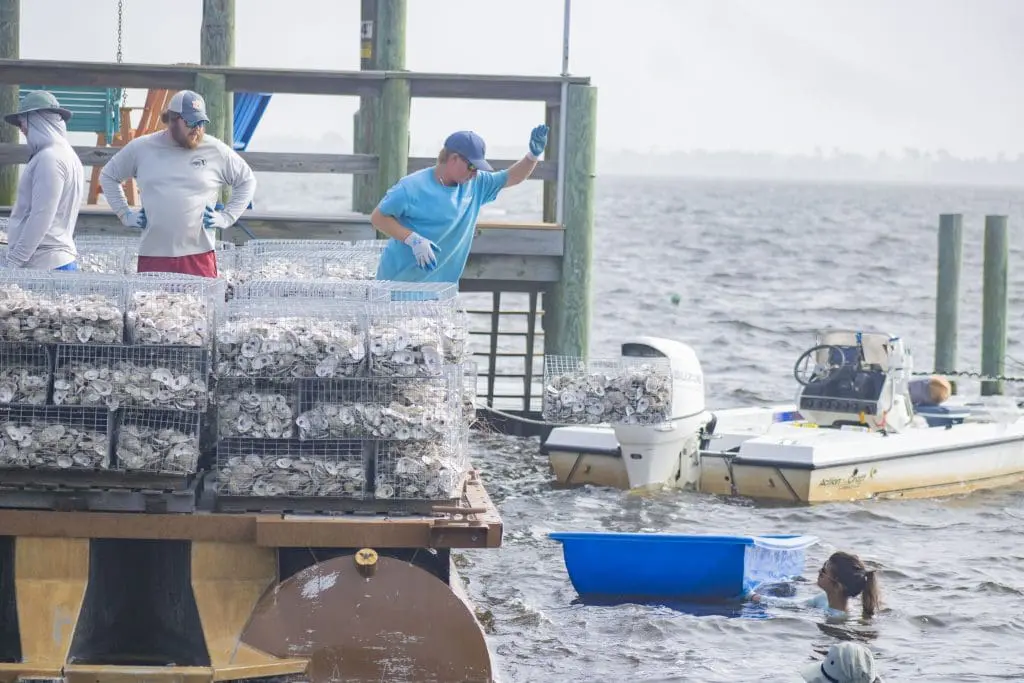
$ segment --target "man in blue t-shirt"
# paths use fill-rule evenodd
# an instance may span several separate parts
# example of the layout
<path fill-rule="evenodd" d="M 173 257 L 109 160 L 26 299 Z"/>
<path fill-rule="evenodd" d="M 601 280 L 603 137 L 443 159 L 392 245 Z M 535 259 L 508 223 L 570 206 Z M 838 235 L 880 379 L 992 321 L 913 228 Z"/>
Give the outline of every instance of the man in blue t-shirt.
<path fill-rule="evenodd" d="M 547 143 L 548 127 L 540 124 L 531 133 L 528 154 L 507 169 L 495 172 L 486 160 L 486 146 L 481 137 L 470 131 L 455 132 L 446 139 L 436 165 L 407 175 L 390 188 L 371 215 L 372 226 L 392 238 L 383 252 L 376 276 L 378 280 L 458 283 L 469 255 L 481 206 L 495 200 L 502 189 L 520 184 L 532 174 Z"/>

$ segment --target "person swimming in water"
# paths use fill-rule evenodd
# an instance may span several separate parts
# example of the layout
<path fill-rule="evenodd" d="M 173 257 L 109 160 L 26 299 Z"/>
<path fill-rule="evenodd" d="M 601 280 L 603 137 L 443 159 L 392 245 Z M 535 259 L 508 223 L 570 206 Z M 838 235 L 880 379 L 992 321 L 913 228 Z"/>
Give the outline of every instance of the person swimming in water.
<path fill-rule="evenodd" d="M 880 604 L 880 592 L 875 570 L 869 568 L 855 555 L 840 551 L 832 554 L 819 570 L 816 584 L 823 592 L 807 599 L 797 599 L 766 596 L 754 593 L 750 596 L 752 601 L 770 606 L 791 607 L 807 607 L 824 609 L 829 616 L 844 617 L 848 615 L 849 598 L 861 596 L 863 618 L 870 618 L 878 611 Z"/>

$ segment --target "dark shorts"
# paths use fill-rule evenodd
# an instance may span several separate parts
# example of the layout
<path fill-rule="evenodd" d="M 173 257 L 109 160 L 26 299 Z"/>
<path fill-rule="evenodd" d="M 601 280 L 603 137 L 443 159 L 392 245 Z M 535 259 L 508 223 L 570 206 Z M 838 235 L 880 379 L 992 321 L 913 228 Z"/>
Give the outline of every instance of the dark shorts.
<path fill-rule="evenodd" d="M 137 272 L 162 272 L 186 274 L 214 278 L 218 276 L 216 254 L 214 250 L 205 253 L 176 257 L 170 257 L 138 256 Z"/>

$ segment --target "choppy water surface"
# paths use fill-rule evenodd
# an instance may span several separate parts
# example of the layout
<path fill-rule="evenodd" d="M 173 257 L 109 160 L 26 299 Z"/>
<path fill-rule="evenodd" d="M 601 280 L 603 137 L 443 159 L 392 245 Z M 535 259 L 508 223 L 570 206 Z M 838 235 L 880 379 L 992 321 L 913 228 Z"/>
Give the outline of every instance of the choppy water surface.
<path fill-rule="evenodd" d="M 838 638 L 858 638 L 872 646 L 889 681 L 1024 681 L 1024 488 L 1009 489 L 934 500 L 840 503 L 801 508 L 767 507 L 685 492 L 640 496 L 606 489 L 557 490 L 535 440 L 480 435 L 474 442 L 475 460 L 504 516 L 505 538 L 500 550 L 463 552 L 459 558 L 474 601 L 494 616 L 491 642 L 506 681 L 794 681 L 799 667 Z M 964 268 L 959 361 L 963 369 L 980 367 L 982 228 L 984 214 L 1009 214 L 1013 237 L 1010 274 L 1011 313 L 1008 375 L 1024 375 L 1024 353 L 1017 339 L 1024 300 L 1024 203 L 1018 190 L 714 182 L 599 178 L 591 353 L 614 355 L 624 332 L 679 338 L 693 345 L 702 359 L 711 408 L 791 400 L 796 388 L 790 369 L 800 352 L 813 344 L 812 330 L 825 326 L 879 328 L 904 336 L 914 350 L 916 369 L 930 369 L 933 358 L 936 228 L 940 212 L 965 213 Z M 823 541 L 809 552 L 808 577 L 835 548 L 852 551 L 880 565 L 885 610 L 869 624 L 828 625 L 817 613 L 772 610 L 770 619 L 746 618 L 743 611 L 699 616 L 666 606 L 580 606 L 566 574 L 559 545 L 546 538 L 555 530 L 662 531 L 688 533 L 811 533 Z M 304 178 L 298 195 L 296 181 L 283 176 L 264 183 L 258 201 L 269 210 L 348 211 L 348 183 Z M 493 207 L 497 218 L 539 219 L 539 186 L 534 183 L 507 192 Z M 321 196 L 319 206 L 297 206 L 292 196 Z"/>

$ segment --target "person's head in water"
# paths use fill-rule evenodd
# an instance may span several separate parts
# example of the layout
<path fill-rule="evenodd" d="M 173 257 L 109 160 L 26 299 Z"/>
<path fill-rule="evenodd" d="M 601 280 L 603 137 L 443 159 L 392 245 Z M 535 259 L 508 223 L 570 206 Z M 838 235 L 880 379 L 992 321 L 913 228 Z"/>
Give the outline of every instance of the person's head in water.
<path fill-rule="evenodd" d="M 205 131 L 205 126 L 209 121 L 205 108 L 205 102 L 200 95 L 190 90 L 182 90 L 173 95 L 166 110 L 162 113 L 161 118 L 175 142 L 186 149 L 195 149 L 202 141 Z"/>
<path fill-rule="evenodd" d="M 833 553 L 819 570 L 817 585 L 827 594 L 830 607 L 847 612 L 847 603 L 850 597 L 861 597 L 863 617 L 872 617 L 879 608 L 880 600 L 878 583 L 875 570 L 869 568 L 855 555 L 841 551 Z"/>

